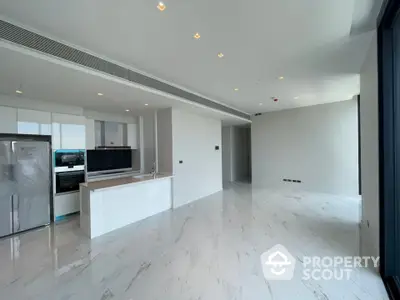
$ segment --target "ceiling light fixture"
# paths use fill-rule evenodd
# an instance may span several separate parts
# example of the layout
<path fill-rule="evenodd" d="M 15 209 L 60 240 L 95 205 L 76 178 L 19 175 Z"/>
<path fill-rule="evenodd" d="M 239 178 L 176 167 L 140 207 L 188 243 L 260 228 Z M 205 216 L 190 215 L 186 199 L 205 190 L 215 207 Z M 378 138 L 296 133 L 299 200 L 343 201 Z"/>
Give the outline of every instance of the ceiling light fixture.
<path fill-rule="evenodd" d="M 159 2 L 157 6 L 157 7 L 160 11 L 164 11 L 166 8 L 165 4 L 163 2 Z"/>
<path fill-rule="evenodd" d="M 128 112 L 131 110 L 127 109 L 124 111 Z"/>
<path fill-rule="evenodd" d="M 218 53 L 218 57 L 221 58 L 225 57 L 224 56 L 224 54 L 222 53 Z"/>
<path fill-rule="evenodd" d="M 103 96 L 103 93 L 99 93 L 96 95 L 100 96 Z"/>
<path fill-rule="evenodd" d="M 285 77 L 281 76 L 277 78 L 280 80 L 283 80 L 284 78 Z"/>
<path fill-rule="evenodd" d="M 239 88 L 235 88 L 234 91 L 239 91 Z"/>
<path fill-rule="evenodd" d="M 145 104 L 145 106 L 148 106 L 148 104 Z"/>
<path fill-rule="evenodd" d="M 264 104 L 263 103 L 259 103 L 260 106 Z"/>
<path fill-rule="evenodd" d="M 297 96 L 294 97 L 295 101 L 296 100 L 300 98 Z"/>
<path fill-rule="evenodd" d="M 18 94 L 22 94 L 24 93 L 20 90 L 16 90 L 16 93 Z"/>
<path fill-rule="evenodd" d="M 196 39 L 199 39 L 201 37 L 199 33 L 195 33 L 193 37 Z"/>

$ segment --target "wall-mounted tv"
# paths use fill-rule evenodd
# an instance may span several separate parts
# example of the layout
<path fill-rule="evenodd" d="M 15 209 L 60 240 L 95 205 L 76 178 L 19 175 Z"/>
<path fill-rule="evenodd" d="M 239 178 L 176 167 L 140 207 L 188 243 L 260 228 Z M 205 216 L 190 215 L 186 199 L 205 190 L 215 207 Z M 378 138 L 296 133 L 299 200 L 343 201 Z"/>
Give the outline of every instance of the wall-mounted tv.
<path fill-rule="evenodd" d="M 98 150 L 87 150 L 87 157 L 86 155 L 87 163 L 87 172 L 99 172 L 117 170 L 128 169 L 132 169 L 132 149 L 100 149 Z"/>

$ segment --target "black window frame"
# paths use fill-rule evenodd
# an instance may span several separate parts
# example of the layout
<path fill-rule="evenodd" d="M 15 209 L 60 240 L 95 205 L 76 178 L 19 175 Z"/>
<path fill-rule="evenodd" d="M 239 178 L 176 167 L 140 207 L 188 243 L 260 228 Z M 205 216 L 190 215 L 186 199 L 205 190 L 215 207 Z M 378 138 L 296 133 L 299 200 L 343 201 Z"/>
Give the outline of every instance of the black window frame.
<path fill-rule="evenodd" d="M 395 48 L 396 43 L 394 32 L 400 35 L 400 21 L 398 27 L 394 28 L 395 22 L 400 12 L 400 1 L 396 0 L 385 1 L 378 19 L 378 82 L 379 144 L 379 179 L 380 185 L 379 196 L 380 218 L 380 272 L 389 295 L 393 299 L 400 299 L 400 200 L 400 103 L 400 51 Z"/>

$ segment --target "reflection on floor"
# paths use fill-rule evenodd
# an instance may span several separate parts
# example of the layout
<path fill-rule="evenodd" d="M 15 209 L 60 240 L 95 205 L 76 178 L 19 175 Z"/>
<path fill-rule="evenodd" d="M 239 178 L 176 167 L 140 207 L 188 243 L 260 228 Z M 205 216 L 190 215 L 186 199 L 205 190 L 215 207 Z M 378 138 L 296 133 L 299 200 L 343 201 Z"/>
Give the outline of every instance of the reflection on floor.
<path fill-rule="evenodd" d="M 196 299 L 209 300 L 323 299 L 387 299 L 383 284 L 375 273 L 366 269 L 353 270 L 350 280 L 303 280 L 302 267 L 295 267 L 295 277 L 290 281 L 265 281 L 259 255 L 278 243 L 285 246 L 298 261 L 296 266 L 301 265 L 302 256 L 319 256 L 358 255 L 358 240 L 359 200 L 318 194 L 283 192 L 268 190 L 252 189 L 250 185 L 237 184 L 221 192 L 176 210 L 166 212 L 98 238 L 91 241 L 81 234 L 77 219 L 43 229 L 0 241 L 0 299 L 92 299 L 183 300 Z"/>

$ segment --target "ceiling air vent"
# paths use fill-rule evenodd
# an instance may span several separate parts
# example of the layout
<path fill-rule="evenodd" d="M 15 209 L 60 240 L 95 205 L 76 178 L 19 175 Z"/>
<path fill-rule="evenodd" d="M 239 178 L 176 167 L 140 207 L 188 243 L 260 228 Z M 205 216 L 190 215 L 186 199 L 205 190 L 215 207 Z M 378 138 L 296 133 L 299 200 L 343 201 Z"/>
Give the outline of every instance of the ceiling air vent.
<path fill-rule="evenodd" d="M 250 115 L 211 100 L 183 90 L 175 87 L 153 78 L 144 75 L 98 57 L 64 44 L 48 38 L 2 20 L 0 20 L 0 39 L 8 41 L 18 45 L 22 46 L 77 64 L 81 66 L 89 68 L 138 84 L 170 94 L 204 106 L 237 116 L 245 119 L 250 120 Z"/>

